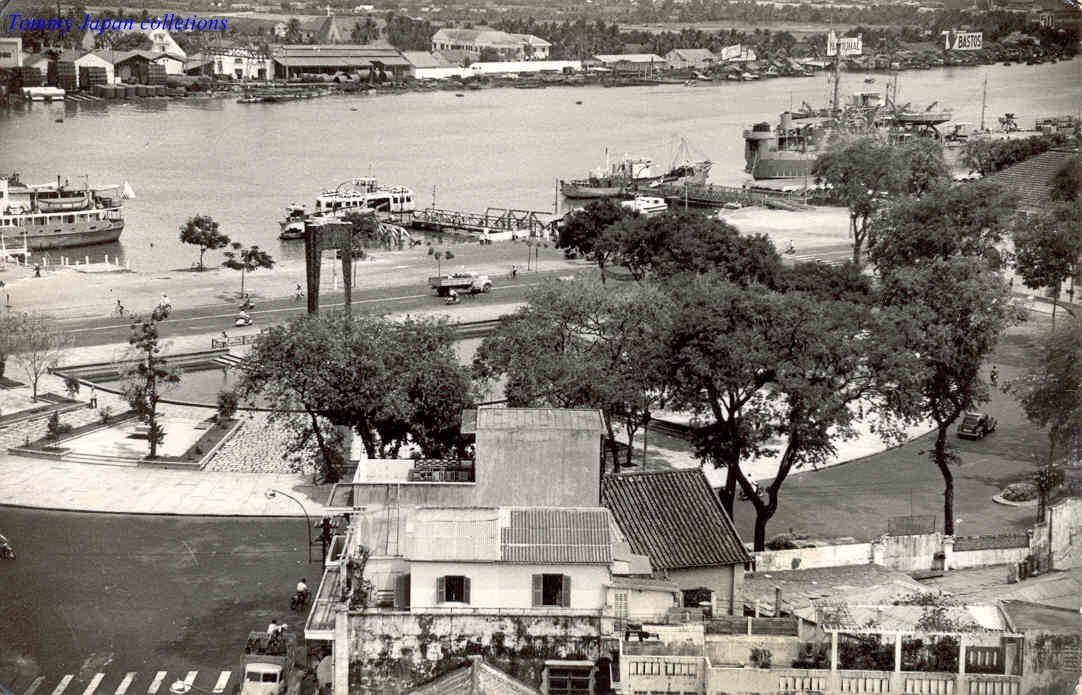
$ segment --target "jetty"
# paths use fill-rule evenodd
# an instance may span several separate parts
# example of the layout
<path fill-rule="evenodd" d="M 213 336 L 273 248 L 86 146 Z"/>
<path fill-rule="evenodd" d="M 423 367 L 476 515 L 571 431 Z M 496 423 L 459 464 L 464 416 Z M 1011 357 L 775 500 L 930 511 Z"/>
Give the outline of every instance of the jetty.
<path fill-rule="evenodd" d="M 552 213 L 538 211 L 489 207 L 483 212 L 470 212 L 431 207 L 394 216 L 395 221 L 411 228 L 425 231 L 448 232 L 462 232 L 494 240 L 512 239 L 525 236 L 545 236 L 554 232 L 557 219 Z"/>
<path fill-rule="evenodd" d="M 731 203 L 737 203 L 743 206 L 758 205 L 772 208 L 790 210 L 805 210 L 810 208 L 806 202 L 807 189 L 801 186 L 792 189 L 739 187 L 714 184 L 692 184 L 684 185 L 664 184 L 652 190 L 676 207 L 683 204 L 700 207 L 723 207 Z"/>

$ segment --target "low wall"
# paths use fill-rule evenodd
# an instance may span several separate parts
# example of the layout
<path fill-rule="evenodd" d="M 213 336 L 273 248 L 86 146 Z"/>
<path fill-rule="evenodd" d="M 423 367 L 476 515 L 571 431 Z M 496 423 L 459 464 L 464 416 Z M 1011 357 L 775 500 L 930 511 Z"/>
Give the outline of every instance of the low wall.
<path fill-rule="evenodd" d="M 754 648 L 768 649 L 771 653 L 771 664 L 776 667 L 787 668 L 798 658 L 801 640 L 797 637 L 754 635 L 707 635 L 705 646 L 705 653 L 712 663 L 745 666 L 751 664 L 751 653 Z"/>
<path fill-rule="evenodd" d="M 459 665 L 467 655 L 479 654 L 512 676 L 536 687 L 540 684 L 545 661 L 550 659 L 595 661 L 616 643 L 601 645 L 600 615 L 531 615 L 527 613 L 492 615 L 427 615 L 404 612 L 357 612 L 348 614 L 349 692 L 397 694 Z"/>
<path fill-rule="evenodd" d="M 795 569 L 808 569 L 867 564 L 872 561 L 872 543 L 853 543 L 852 544 L 832 545 L 786 550 L 767 551 L 754 553 L 756 571 L 779 571 Z"/>

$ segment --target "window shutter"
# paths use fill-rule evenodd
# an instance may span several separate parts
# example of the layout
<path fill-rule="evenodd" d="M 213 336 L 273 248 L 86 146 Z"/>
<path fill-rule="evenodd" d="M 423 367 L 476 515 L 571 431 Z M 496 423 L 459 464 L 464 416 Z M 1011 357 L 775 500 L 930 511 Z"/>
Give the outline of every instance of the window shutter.
<path fill-rule="evenodd" d="M 446 602 L 446 581 L 445 577 L 437 577 L 437 603 L 442 603 Z"/>
<path fill-rule="evenodd" d="M 470 596 L 471 596 L 470 587 L 471 582 L 469 577 L 463 577 L 463 602 L 467 604 L 471 603 Z"/>
<path fill-rule="evenodd" d="M 410 589 L 410 574 L 398 575 L 395 579 L 394 609 L 408 609 L 410 605 L 409 597 Z"/>
<path fill-rule="evenodd" d="M 532 577 L 532 606 L 541 606 L 543 601 L 543 576 L 539 574 L 534 574 Z"/>
<path fill-rule="evenodd" d="M 562 580 L 562 585 L 560 605 L 564 607 L 570 607 L 571 577 L 568 575 L 563 575 Z"/>

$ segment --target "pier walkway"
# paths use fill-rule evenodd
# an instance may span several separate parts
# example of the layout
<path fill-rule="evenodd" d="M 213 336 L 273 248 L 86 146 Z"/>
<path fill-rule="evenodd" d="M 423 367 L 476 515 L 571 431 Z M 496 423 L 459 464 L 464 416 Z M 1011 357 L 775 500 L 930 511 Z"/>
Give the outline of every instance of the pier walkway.
<path fill-rule="evenodd" d="M 512 237 L 523 236 L 546 236 L 553 230 L 556 222 L 555 216 L 547 212 L 489 207 L 482 213 L 466 212 L 432 207 L 406 214 L 393 216 L 396 222 L 417 229 L 432 231 L 461 231 L 485 235 L 505 234 Z"/>
<path fill-rule="evenodd" d="M 805 190 L 764 190 L 714 184 L 694 184 L 684 185 L 664 184 L 655 189 L 659 195 L 665 198 L 673 205 L 685 204 L 702 207 L 721 207 L 728 203 L 738 203 L 745 206 L 754 205 L 786 210 L 804 210 L 810 208 L 805 201 Z"/>

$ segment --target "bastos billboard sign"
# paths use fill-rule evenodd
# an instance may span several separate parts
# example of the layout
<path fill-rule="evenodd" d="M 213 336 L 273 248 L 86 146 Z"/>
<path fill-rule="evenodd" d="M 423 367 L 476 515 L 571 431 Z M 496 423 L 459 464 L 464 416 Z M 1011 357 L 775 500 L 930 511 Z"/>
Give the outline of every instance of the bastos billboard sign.
<path fill-rule="evenodd" d="M 945 40 L 945 50 L 979 50 L 983 48 L 983 32 L 944 31 L 943 33 Z"/>

